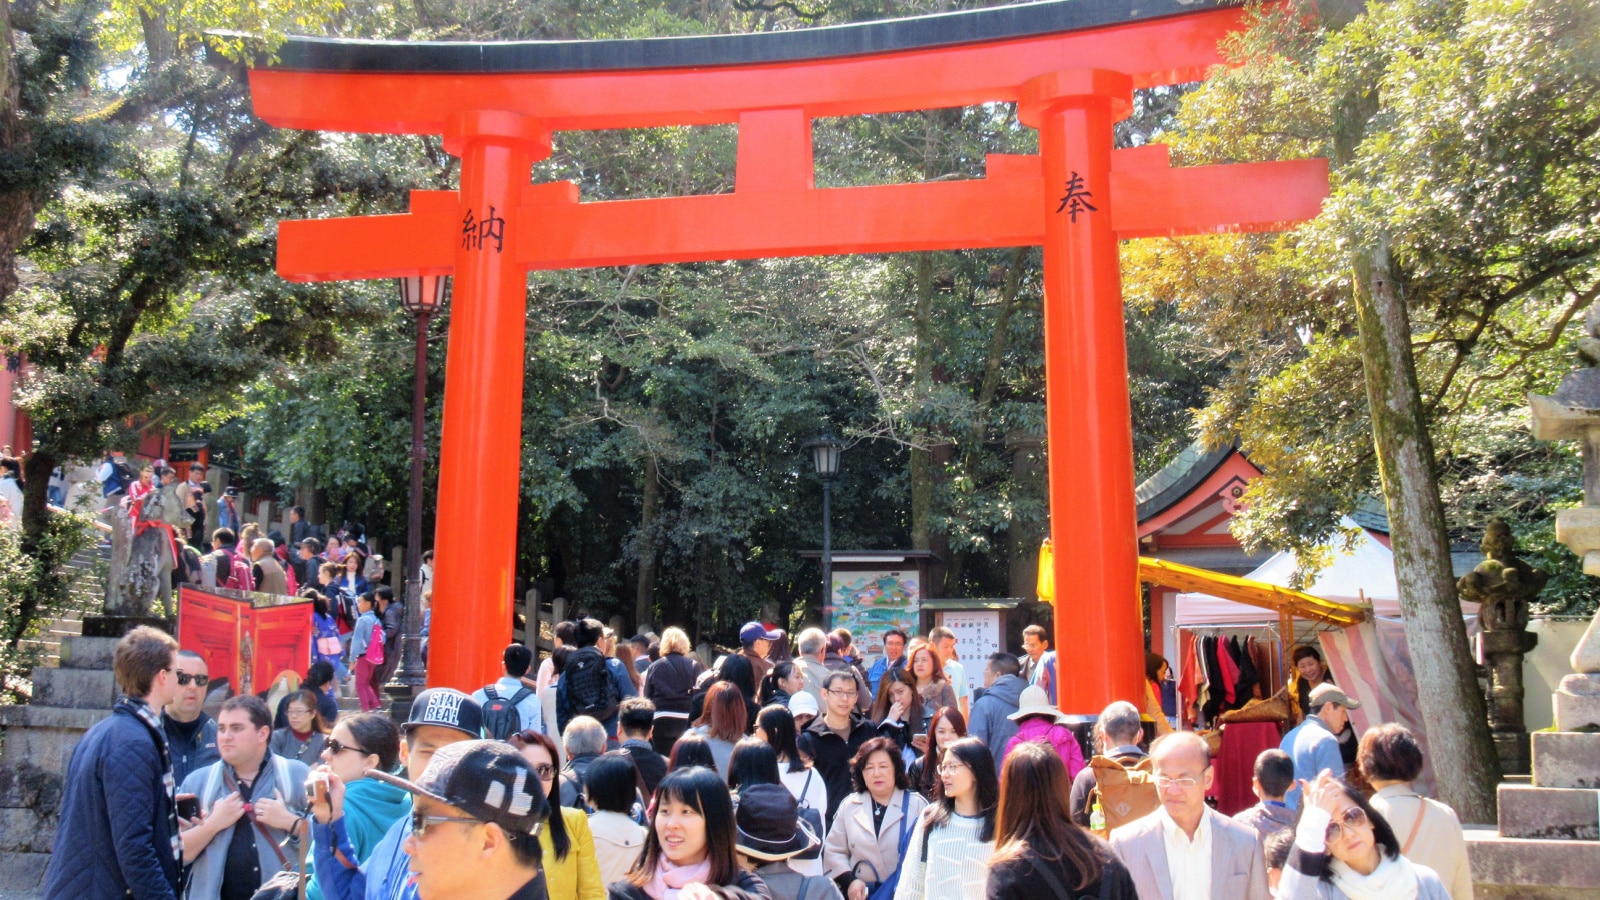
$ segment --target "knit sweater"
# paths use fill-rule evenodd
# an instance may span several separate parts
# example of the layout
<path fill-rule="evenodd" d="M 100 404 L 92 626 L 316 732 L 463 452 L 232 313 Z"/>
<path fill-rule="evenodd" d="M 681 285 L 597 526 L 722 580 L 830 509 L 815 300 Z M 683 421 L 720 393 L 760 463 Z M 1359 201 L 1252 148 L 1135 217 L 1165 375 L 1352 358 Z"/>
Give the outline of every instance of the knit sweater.
<path fill-rule="evenodd" d="M 989 862 L 994 849 L 994 841 L 979 842 L 984 822 L 982 817 L 970 818 L 952 814 L 946 824 L 927 835 L 927 853 L 922 853 L 927 818 L 925 813 L 917 822 L 911 835 L 894 900 L 982 900 L 985 895 Z"/>

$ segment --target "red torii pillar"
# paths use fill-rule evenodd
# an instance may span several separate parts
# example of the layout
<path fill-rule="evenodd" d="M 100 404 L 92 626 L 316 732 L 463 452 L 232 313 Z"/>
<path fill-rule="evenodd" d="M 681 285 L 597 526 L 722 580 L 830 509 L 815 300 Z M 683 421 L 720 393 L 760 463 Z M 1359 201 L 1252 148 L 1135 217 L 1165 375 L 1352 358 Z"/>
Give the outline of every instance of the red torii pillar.
<path fill-rule="evenodd" d="M 498 677 L 501 648 L 509 641 L 520 464 L 527 270 L 624 264 L 1043 244 L 1044 250 L 1046 385 L 1051 517 L 1063 527 L 1055 546 L 1060 709 L 1073 714 L 1097 714 L 1111 699 L 1141 700 L 1144 691 L 1131 434 L 1117 241 L 1133 237 L 1274 228 L 1315 216 L 1328 187 L 1323 159 L 1170 169 L 1162 146 L 1113 151 L 1112 124 L 1128 113 L 1132 87 L 1195 80 L 1219 60 L 1215 44 L 1242 22 L 1240 10 L 1151 2 L 1132 17 L 1057 28 L 1067 17 L 1103 14 L 1079 3 L 1043 3 L 934 17 L 940 29 L 959 19 L 1004 38 L 879 50 L 908 29 L 903 21 L 858 43 L 869 50 L 781 62 L 740 62 L 635 70 L 628 61 L 651 54 L 629 44 L 611 69 L 478 72 L 458 59 L 422 72 L 385 70 L 406 47 L 357 45 L 352 69 L 258 70 L 250 76 L 258 115 L 281 126 L 445 135 L 445 148 L 463 161 L 460 191 L 414 191 L 409 214 L 281 223 L 278 271 L 299 280 L 454 274 L 441 455 L 430 682 L 471 690 Z M 1022 122 L 1040 131 L 1040 156 L 991 155 L 982 180 L 825 189 L 812 184 L 811 118 L 1017 99 Z M 531 166 L 550 152 L 550 130 L 730 122 L 739 124 L 738 172 L 731 194 L 580 203 L 571 183 L 529 185 Z M 1035 31 L 1013 26 L 1020 16 L 1047 23 Z M 794 34 L 757 36 L 760 41 L 812 39 Z M 1056 70 L 1062 59 L 1081 60 L 1083 68 Z"/>

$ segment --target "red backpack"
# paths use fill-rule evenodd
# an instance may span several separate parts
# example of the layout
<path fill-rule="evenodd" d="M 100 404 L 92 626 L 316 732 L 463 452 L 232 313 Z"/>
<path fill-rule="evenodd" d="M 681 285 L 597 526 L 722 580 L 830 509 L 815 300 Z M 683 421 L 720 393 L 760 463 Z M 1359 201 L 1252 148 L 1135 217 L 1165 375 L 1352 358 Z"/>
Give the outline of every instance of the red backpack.
<path fill-rule="evenodd" d="M 243 559 L 241 555 L 235 552 L 227 552 L 230 562 L 230 574 L 223 587 L 245 591 L 253 591 L 255 588 L 251 564 Z"/>

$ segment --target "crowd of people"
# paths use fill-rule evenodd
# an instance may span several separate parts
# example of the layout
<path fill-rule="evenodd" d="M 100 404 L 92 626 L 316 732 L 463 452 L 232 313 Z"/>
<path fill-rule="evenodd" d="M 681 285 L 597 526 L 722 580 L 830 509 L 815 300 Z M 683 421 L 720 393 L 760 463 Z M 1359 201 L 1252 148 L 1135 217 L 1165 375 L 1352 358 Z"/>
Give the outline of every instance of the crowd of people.
<path fill-rule="evenodd" d="M 806 628 L 793 639 L 754 621 L 740 630 L 740 649 L 713 661 L 698 658 L 681 628 L 622 640 L 591 617 L 557 624 L 554 652 L 541 661 L 521 643 L 504 649 L 501 678 L 470 693 L 438 686 L 418 694 L 403 725 L 378 712 L 338 714 L 341 665 L 373 639 L 360 625 L 385 613 L 364 599 L 347 653 L 320 654 L 301 688 L 272 709 L 254 695 L 228 698 L 214 719 L 202 709 L 209 677 L 202 656 L 145 627 L 119 642 L 113 666 L 124 698 L 81 742 L 70 766 L 46 894 L 211 900 L 279 896 L 303 868 L 307 896 L 321 900 L 601 900 L 959 900 L 1271 898 L 1471 898 L 1472 888 L 1455 813 L 1412 789 L 1424 762 L 1416 737 L 1400 725 L 1379 725 L 1362 736 L 1348 771 L 1338 746 L 1352 700 L 1326 678 L 1302 693 L 1307 719 L 1256 760 L 1252 785 L 1260 803 L 1230 818 L 1206 802 L 1216 774 L 1207 742 L 1194 732 L 1155 729 L 1147 695 L 1116 701 L 1100 713 L 1085 741 L 1051 700 L 1058 666 L 1043 628 L 1029 628 L 1019 657 L 1001 651 L 972 661 L 983 673 L 969 685 L 954 632 L 883 634 L 884 656 L 867 666 L 848 631 Z M 331 559 L 316 571 L 354 580 Z"/>

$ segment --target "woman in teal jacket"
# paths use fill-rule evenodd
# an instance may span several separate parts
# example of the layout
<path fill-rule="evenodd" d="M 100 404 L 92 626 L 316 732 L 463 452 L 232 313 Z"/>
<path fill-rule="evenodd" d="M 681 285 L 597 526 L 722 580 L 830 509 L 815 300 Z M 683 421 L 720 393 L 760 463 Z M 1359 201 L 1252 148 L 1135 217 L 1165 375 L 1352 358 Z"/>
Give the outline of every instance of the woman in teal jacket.
<path fill-rule="evenodd" d="M 411 806 L 410 795 L 402 789 L 365 776 L 368 768 L 394 773 L 399 762 L 400 730 L 387 715 L 380 713 L 361 713 L 340 718 L 323 750 L 323 764 L 312 771 L 308 784 L 313 782 L 321 771 L 337 774 L 345 786 L 342 810 L 347 837 L 359 858 L 348 861 L 354 866 L 365 861 L 396 820 L 409 813 Z M 308 900 L 324 900 L 313 870 L 307 891 Z M 315 856 L 308 852 L 308 869 Z"/>

